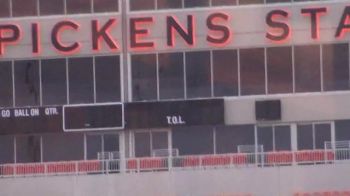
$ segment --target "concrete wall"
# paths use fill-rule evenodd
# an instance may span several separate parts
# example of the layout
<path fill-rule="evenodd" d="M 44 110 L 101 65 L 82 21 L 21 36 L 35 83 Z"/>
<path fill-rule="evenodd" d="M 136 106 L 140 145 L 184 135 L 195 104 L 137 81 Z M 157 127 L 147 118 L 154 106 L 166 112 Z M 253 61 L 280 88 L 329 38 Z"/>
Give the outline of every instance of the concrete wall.
<path fill-rule="evenodd" d="M 309 93 L 302 94 L 286 95 L 254 96 L 250 97 L 230 98 L 225 98 L 225 120 L 226 124 L 248 124 L 257 123 L 255 119 L 255 100 L 260 100 L 281 99 L 281 108 L 282 120 L 277 122 L 285 123 L 286 122 L 298 122 L 315 121 L 347 119 L 350 119 L 350 92 L 335 92 L 333 93 L 317 93 L 307 94 Z"/>
<path fill-rule="evenodd" d="M 3 196 L 245 196 L 249 195 L 264 196 L 287 196 L 302 192 L 350 191 L 350 164 L 339 164 L 340 165 L 293 166 L 262 168 L 244 168 L 222 169 L 195 170 L 164 172 L 147 172 L 139 174 L 122 174 L 100 175 L 74 176 L 38 177 L 14 178 L 7 178 L 0 179 L 0 195 Z"/>

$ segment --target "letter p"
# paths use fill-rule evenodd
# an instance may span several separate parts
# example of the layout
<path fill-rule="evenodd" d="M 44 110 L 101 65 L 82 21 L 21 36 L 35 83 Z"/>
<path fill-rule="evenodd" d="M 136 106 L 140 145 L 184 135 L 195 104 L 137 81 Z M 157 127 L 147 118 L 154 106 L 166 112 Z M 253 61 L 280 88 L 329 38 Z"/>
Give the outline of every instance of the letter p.
<path fill-rule="evenodd" d="M 18 26 L 11 24 L 6 24 L 4 25 L 0 25 L 0 55 L 3 55 L 5 50 L 5 45 L 8 44 L 13 43 L 19 40 L 20 36 L 20 30 Z"/>

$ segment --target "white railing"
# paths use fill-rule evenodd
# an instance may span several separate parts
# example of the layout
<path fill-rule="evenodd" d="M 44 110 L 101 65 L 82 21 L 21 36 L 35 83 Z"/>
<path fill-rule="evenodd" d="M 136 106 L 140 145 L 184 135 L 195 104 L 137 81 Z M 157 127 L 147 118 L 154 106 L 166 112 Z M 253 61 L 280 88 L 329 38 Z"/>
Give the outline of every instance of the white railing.
<path fill-rule="evenodd" d="M 195 169 L 224 168 L 260 167 L 265 167 L 294 166 L 316 164 L 329 164 L 350 163 L 350 148 L 343 149 L 325 150 L 282 151 L 278 152 L 252 153 L 237 153 L 229 154 L 207 155 L 182 156 L 166 157 L 129 158 L 124 160 L 93 160 L 52 162 L 36 163 L 10 164 L 0 165 L 0 177 L 40 176 L 59 175 L 77 175 L 100 174 L 106 174 L 124 172 L 164 171 L 175 170 Z"/>

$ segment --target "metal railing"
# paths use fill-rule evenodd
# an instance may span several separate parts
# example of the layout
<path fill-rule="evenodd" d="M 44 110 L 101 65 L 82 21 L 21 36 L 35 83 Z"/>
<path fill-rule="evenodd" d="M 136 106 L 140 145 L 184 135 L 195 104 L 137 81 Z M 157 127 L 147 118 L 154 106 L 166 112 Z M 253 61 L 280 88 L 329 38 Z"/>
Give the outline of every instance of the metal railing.
<path fill-rule="evenodd" d="M 103 174 L 133 172 L 161 171 L 195 169 L 235 168 L 250 167 L 265 167 L 294 166 L 316 164 L 333 164 L 346 163 L 350 164 L 350 148 L 341 148 L 343 149 L 323 150 L 282 151 L 276 152 L 252 153 L 235 153 L 229 154 L 207 155 L 180 156 L 168 157 L 129 158 L 124 160 L 92 160 L 72 161 L 33 163 L 9 164 L 0 165 L 0 177 L 42 176 L 63 175 L 78 175 Z"/>

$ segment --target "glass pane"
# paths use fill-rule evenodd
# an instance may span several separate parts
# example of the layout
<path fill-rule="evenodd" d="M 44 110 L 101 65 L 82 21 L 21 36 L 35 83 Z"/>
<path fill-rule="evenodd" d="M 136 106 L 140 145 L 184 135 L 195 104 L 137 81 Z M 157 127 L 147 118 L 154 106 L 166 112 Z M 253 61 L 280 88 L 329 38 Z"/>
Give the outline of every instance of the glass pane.
<path fill-rule="evenodd" d="M 266 3 L 287 3 L 292 2 L 292 0 L 266 0 Z"/>
<path fill-rule="evenodd" d="M 0 164 L 10 163 L 14 163 L 14 140 L 13 136 L 0 136 Z"/>
<path fill-rule="evenodd" d="M 20 0 L 12 0 L 12 12 L 14 17 L 27 16 L 33 16 L 37 15 L 37 1 L 35 0 L 24 0 L 26 1 Z"/>
<path fill-rule="evenodd" d="M 187 93 L 187 97 L 189 98 L 206 97 L 210 97 L 211 95 L 211 80 L 210 57 L 210 52 L 204 51 L 205 52 L 200 51 L 202 52 L 190 52 L 186 53 L 186 75 Z"/>
<path fill-rule="evenodd" d="M 215 6 L 231 5 L 237 5 L 237 0 L 212 0 L 212 5 Z"/>
<path fill-rule="evenodd" d="M 175 148 L 179 149 L 179 154 L 181 155 L 185 155 L 208 154 L 213 154 L 213 132 L 212 127 L 206 127 L 203 126 L 199 127 L 192 127 L 174 128 L 172 132 L 172 142 L 173 148 Z"/>
<path fill-rule="evenodd" d="M 153 151 L 155 149 L 168 149 L 168 132 L 152 132 L 152 147 Z"/>
<path fill-rule="evenodd" d="M 267 48 L 267 65 L 268 87 L 268 93 L 289 93 L 293 91 L 293 79 L 292 56 L 292 48 L 290 47 L 275 47 L 273 48 Z"/>
<path fill-rule="evenodd" d="M 69 64 L 69 94 L 70 104 L 77 103 L 91 103 L 94 101 L 93 90 L 93 63 L 92 58 L 72 58 L 68 60 Z"/>
<path fill-rule="evenodd" d="M 68 14 L 81 13 L 91 13 L 91 0 L 66 0 L 67 12 Z"/>
<path fill-rule="evenodd" d="M 306 92 L 319 91 L 321 90 L 320 79 L 320 47 L 317 45 L 310 45 L 306 46 L 295 46 L 295 84 L 296 92 Z"/>
<path fill-rule="evenodd" d="M 121 99 L 121 88 L 120 71 L 120 67 L 119 56 L 107 56 L 103 57 L 96 57 L 95 60 L 95 68 L 96 90 L 96 96 L 97 102 L 113 102 L 120 101 Z"/>
<path fill-rule="evenodd" d="M 273 150 L 273 131 L 272 127 L 258 127 L 257 131 L 258 139 L 258 145 L 263 145 L 263 148 L 264 152 L 274 151 Z"/>
<path fill-rule="evenodd" d="M 338 141 L 343 141 L 350 140 L 350 120 L 338 120 L 340 121 L 335 121 L 335 136 L 336 136 L 335 140 Z"/>
<path fill-rule="evenodd" d="M 10 0 L 0 0 L 0 17 L 9 17 L 10 15 L 10 9 L 9 4 Z"/>
<path fill-rule="evenodd" d="M 83 134 L 79 133 L 71 133 L 67 134 L 52 134 L 44 135 L 43 138 L 43 159 L 48 162 L 51 161 L 60 161 L 79 160 L 83 160 L 84 158 L 84 139 Z"/>
<path fill-rule="evenodd" d="M 18 163 L 41 162 L 41 145 L 40 136 L 19 136 L 21 137 L 16 137 L 16 159 Z"/>
<path fill-rule="evenodd" d="M 163 54 L 159 54 L 158 56 L 159 68 L 158 73 L 159 71 L 159 87 L 160 99 L 165 99 L 184 98 L 184 74 L 183 57 L 183 53 L 165 53 Z"/>
<path fill-rule="evenodd" d="M 327 45 L 323 45 L 323 78 L 324 90 L 328 91 L 335 90 L 345 90 L 349 89 L 349 83 L 350 85 L 349 76 L 349 48 L 348 44 L 329 44 Z"/>
<path fill-rule="evenodd" d="M 244 49 L 240 50 L 240 61 L 241 83 L 241 94 L 243 95 L 265 94 L 265 74 L 264 49 L 262 48 L 257 48 L 255 49 Z"/>
<path fill-rule="evenodd" d="M 118 0 L 94 0 L 94 12 L 117 12 L 118 10 Z"/>
<path fill-rule="evenodd" d="M 238 72 L 237 51 L 235 50 L 216 50 L 218 51 L 213 51 L 213 63 L 214 91 L 214 95 L 217 96 L 231 96 L 238 95 Z"/>
<path fill-rule="evenodd" d="M 90 160 L 94 160 L 98 159 L 98 153 L 101 152 L 102 152 L 102 139 L 101 135 L 87 135 L 86 139 L 87 143 L 87 159 Z"/>
<path fill-rule="evenodd" d="M 104 142 L 104 152 L 119 152 L 119 135 L 117 134 L 105 134 L 104 136 L 103 134 Z"/>
<path fill-rule="evenodd" d="M 241 5 L 250 4 L 263 4 L 264 2 L 264 0 L 239 0 L 239 4 Z"/>
<path fill-rule="evenodd" d="M 63 0 L 40 0 L 40 15 L 56 15 L 63 14 L 64 12 L 64 4 Z"/>
<path fill-rule="evenodd" d="M 16 106 L 28 106 L 39 105 L 40 100 L 39 81 L 40 81 L 39 74 L 39 65 L 38 61 L 34 60 L 24 60 L 22 61 L 15 61 L 15 100 Z"/>
<path fill-rule="evenodd" d="M 331 128 L 330 124 L 316 124 L 315 127 L 315 145 L 316 149 L 324 149 L 325 145 L 325 142 L 330 142 L 331 140 Z"/>
<path fill-rule="evenodd" d="M 221 126 L 216 128 L 216 147 L 217 153 L 237 153 L 238 151 L 238 146 L 241 145 L 253 145 L 253 147 L 255 143 L 254 138 L 254 126 L 252 125 L 237 125 L 235 126 Z"/>
<path fill-rule="evenodd" d="M 134 101 L 145 100 L 153 100 L 157 99 L 157 85 L 156 62 L 156 55 L 154 54 L 150 54 L 146 55 L 134 55 L 131 57 L 132 77 L 132 85 L 133 99 Z"/>
<path fill-rule="evenodd" d="M 209 5 L 209 0 L 184 0 L 184 6 L 185 8 L 198 7 L 208 7 Z"/>
<path fill-rule="evenodd" d="M 313 129 L 312 125 L 297 125 L 297 136 L 298 150 L 302 150 L 313 149 Z"/>
<path fill-rule="evenodd" d="M 146 157 L 151 155 L 150 148 L 151 148 L 150 137 L 150 133 L 148 132 L 137 132 L 139 133 L 135 133 L 135 156 L 138 157 Z"/>
<path fill-rule="evenodd" d="M 130 8 L 131 11 L 142 10 L 154 10 L 155 8 L 155 0 L 129 0 L 129 4 Z"/>
<path fill-rule="evenodd" d="M 291 150 L 291 137 L 290 126 L 276 126 L 274 130 L 275 132 L 275 150 L 278 151 Z"/>
<path fill-rule="evenodd" d="M 157 5 L 158 9 L 168 9 L 181 8 L 182 6 L 182 0 L 157 0 Z"/>
<path fill-rule="evenodd" d="M 13 106 L 13 91 L 12 72 L 12 67 L 11 62 L 0 62 L 0 106 L 2 107 L 6 107 Z"/>
<path fill-rule="evenodd" d="M 64 104 L 67 102 L 67 91 L 66 68 L 66 60 L 64 59 L 51 59 L 49 60 L 42 60 L 41 63 L 42 85 L 42 87 L 43 105 L 47 105 Z"/>

